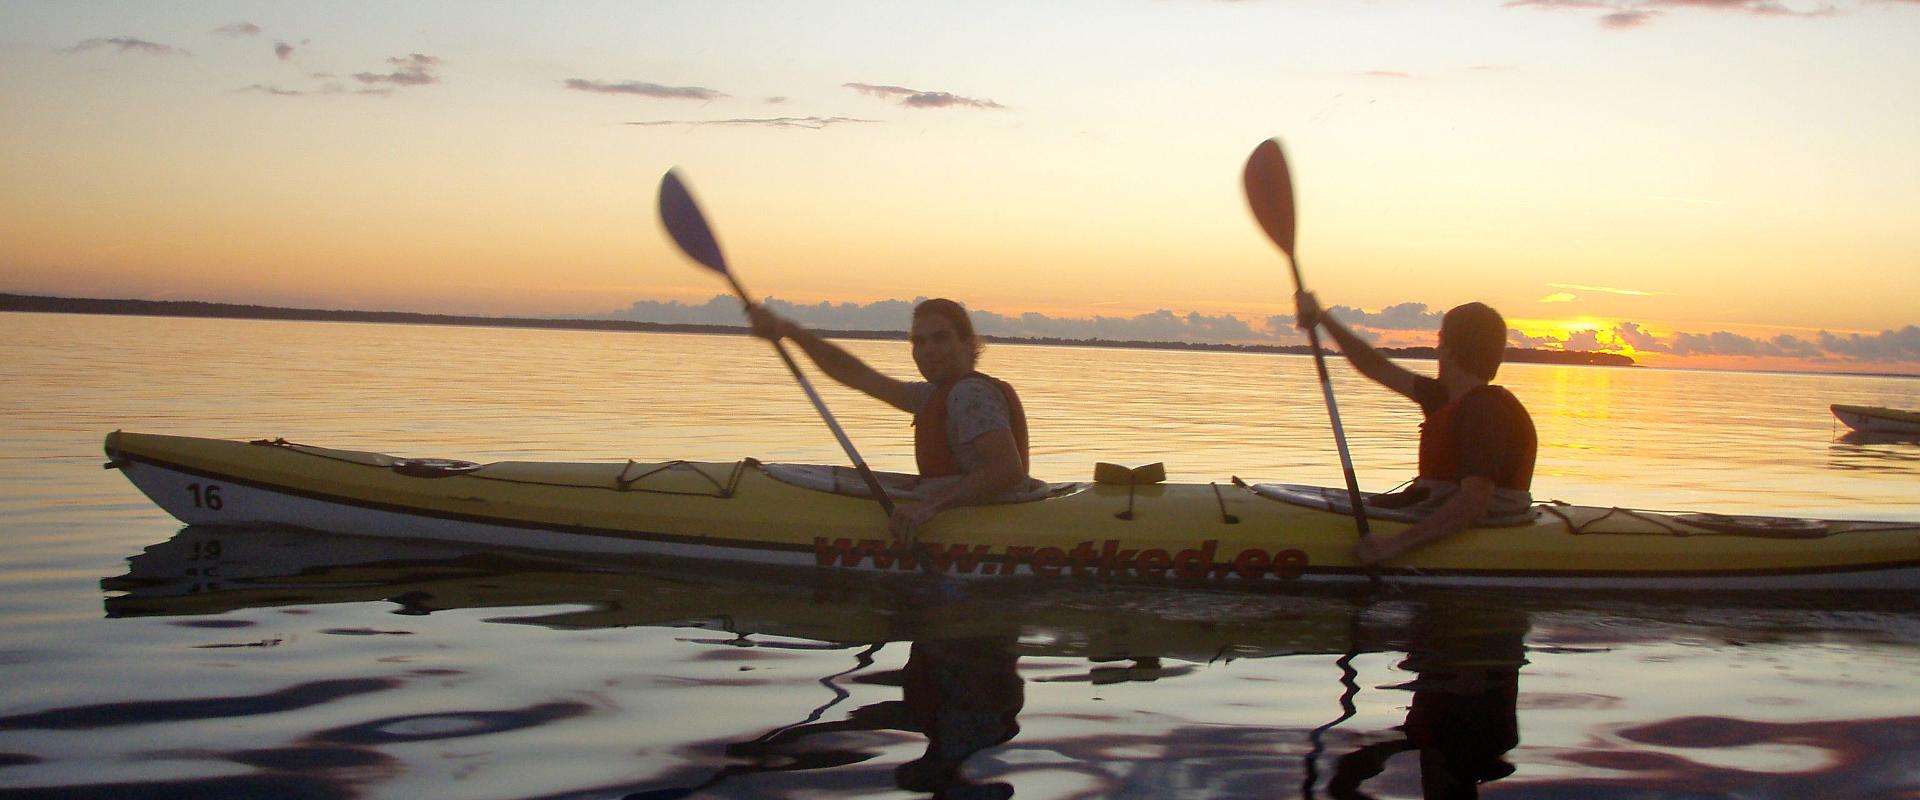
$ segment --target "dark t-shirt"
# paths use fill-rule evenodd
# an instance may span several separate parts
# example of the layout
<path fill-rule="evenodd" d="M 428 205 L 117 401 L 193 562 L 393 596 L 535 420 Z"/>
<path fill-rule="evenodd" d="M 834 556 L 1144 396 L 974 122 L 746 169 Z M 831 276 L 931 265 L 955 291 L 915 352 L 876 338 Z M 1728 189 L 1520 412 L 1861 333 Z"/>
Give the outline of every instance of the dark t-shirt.
<path fill-rule="evenodd" d="M 1500 386 L 1486 385 L 1471 390 L 1449 409 L 1447 391 L 1438 380 L 1420 375 L 1415 382 L 1413 396 L 1424 412 L 1420 451 L 1420 477 L 1453 482 L 1476 475 L 1491 479 L 1497 487 L 1524 490 L 1529 489 L 1537 451 L 1537 434 L 1528 412 L 1512 394 Z"/>

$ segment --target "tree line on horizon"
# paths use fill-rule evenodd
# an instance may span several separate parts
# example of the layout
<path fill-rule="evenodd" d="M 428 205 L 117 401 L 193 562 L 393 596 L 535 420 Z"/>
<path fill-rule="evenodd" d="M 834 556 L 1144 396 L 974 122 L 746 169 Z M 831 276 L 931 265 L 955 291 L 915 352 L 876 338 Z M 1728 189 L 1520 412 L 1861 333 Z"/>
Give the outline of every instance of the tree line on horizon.
<path fill-rule="evenodd" d="M 505 317 L 386 311 L 330 310 L 197 301 L 73 298 L 0 293 L 0 311 L 307 321 L 343 321 L 400 324 L 422 324 L 557 329 L 736 334 L 745 330 L 745 325 L 646 322 L 632 320 Z M 981 334 L 989 342 L 1051 346 L 1079 346 L 1306 355 L 1312 352 L 1308 345 L 1246 344 L 1125 339 L 1004 336 Z M 1508 347 L 1507 362 L 1607 366 L 1636 366 L 1632 357 L 1612 353 Z M 825 329 L 821 332 L 840 338 L 879 340 L 905 340 L 905 331 Z M 1382 352 L 1401 359 L 1436 359 L 1435 347 L 1381 347 Z"/>

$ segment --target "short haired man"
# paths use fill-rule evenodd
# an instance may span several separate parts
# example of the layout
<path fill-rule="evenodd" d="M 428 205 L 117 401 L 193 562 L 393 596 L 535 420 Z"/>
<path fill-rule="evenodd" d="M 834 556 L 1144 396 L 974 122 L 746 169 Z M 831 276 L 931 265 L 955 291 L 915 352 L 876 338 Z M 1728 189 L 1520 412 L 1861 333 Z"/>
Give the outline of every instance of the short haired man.
<path fill-rule="evenodd" d="M 1536 430 L 1525 407 L 1505 388 L 1491 384 L 1503 360 L 1507 328 L 1499 312 L 1478 301 L 1453 308 L 1443 318 L 1437 346 L 1438 377 L 1423 377 L 1396 365 L 1323 310 L 1312 292 L 1298 292 L 1296 321 L 1303 329 L 1319 324 L 1330 333 L 1352 365 L 1365 376 L 1419 404 L 1424 414 L 1419 443 L 1419 474 L 1411 492 L 1427 516 L 1393 537 L 1365 536 L 1354 552 L 1363 565 L 1386 561 L 1471 526 L 1486 517 L 1518 513 L 1531 505 L 1530 486 L 1537 450 Z"/>

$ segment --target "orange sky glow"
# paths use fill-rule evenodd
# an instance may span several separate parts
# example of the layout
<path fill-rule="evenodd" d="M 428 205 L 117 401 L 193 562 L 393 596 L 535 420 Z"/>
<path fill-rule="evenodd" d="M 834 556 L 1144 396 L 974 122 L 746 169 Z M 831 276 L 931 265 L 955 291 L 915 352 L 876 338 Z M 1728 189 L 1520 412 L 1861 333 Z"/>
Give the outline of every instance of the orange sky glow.
<path fill-rule="evenodd" d="M 1920 156 L 1919 3 L 1668 2 L 1302 3 L 1113 2 L 799 5 L 755 0 L 725 4 L 407 3 L 373 20 L 325 2 L 254 5 L 30 2 L 9 5 L 0 59 L 0 292 L 500 315 L 599 316 L 705 303 L 725 287 L 675 252 L 653 216 L 659 176 L 677 166 L 704 204 L 739 275 L 754 292 L 804 304 L 857 304 L 947 295 L 1038 330 L 1073 330 L 1072 321 L 1174 338 L 1295 342 L 1286 265 L 1250 220 L 1238 179 L 1248 151 L 1270 135 L 1285 141 L 1298 197 L 1301 269 L 1320 299 L 1383 343 L 1430 343 L 1430 316 L 1468 299 L 1489 302 L 1510 317 L 1515 345 L 1609 350 L 1658 366 L 1920 373 Z"/>

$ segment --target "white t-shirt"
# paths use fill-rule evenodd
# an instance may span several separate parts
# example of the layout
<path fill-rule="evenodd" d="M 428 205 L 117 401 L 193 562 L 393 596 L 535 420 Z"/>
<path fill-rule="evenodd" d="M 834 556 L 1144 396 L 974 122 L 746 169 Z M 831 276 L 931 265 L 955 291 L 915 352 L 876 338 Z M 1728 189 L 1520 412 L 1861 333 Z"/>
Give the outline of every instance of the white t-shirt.
<path fill-rule="evenodd" d="M 1010 411 L 1004 396 L 994 383 L 978 377 L 968 377 L 960 380 L 949 393 L 946 424 L 947 441 L 956 461 L 963 471 L 972 472 L 979 463 L 973 443 L 980 435 L 997 430 L 1011 430 Z M 927 382 L 908 382 L 907 389 L 911 410 L 917 414 L 932 400 L 935 385 Z"/>

